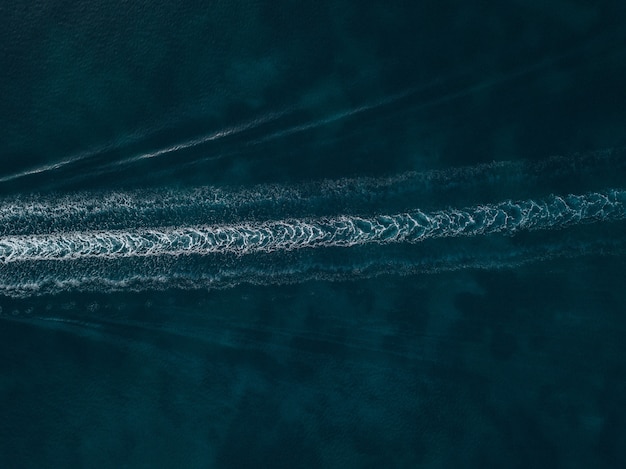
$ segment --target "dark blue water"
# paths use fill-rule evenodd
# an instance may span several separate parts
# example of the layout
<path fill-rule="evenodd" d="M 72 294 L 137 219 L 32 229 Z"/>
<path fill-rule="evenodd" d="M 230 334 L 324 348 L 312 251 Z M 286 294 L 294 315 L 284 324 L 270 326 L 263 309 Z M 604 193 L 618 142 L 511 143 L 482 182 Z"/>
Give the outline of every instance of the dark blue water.
<path fill-rule="evenodd" d="M 1 467 L 623 467 L 626 463 L 626 298 L 623 287 L 626 264 L 626 32 L 622 2 L 337 2 L 39 2 L 0 6 L 0 426 Z"/>

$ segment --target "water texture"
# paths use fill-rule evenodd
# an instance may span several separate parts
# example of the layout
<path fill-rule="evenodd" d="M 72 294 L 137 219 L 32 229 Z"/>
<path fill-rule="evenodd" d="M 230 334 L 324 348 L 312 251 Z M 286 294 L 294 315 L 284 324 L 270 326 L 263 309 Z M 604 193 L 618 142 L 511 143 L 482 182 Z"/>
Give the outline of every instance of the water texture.
<path fill-rule="evenodd" d="M 626 298 L 623 287 L 626 260 L 626 34 L 623 2 L 461 2 L 249 1 L 63 2 L 57 0 L 0 6 L 0 467 L 292 467 L 624 467 L 626 463 Z"/>

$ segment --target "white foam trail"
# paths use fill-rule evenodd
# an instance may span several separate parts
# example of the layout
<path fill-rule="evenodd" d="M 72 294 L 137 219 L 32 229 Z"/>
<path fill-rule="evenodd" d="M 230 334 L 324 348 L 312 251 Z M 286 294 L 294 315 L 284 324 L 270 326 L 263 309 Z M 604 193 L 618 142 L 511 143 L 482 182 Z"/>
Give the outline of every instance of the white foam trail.
<path fill-rule="evenodd" d="M 175 264 L 155 269 L 151 266 L 135 265 L 140 269 L 133 273 L 118 274 L 117 269 L 111 271 L 102 266 L 85 266 L 87 271 L 72 269 L 65 271 L 56 269 L 48 261 L 40 269 L 38 264 L 28 263 L 30 267 L 37 266 L 35 270 L 0 273 L 0 295 L 17 298 L 56 294 L 69 291 L 108 293 L 127 291 L 139 292 L 148 290 L 161 291 L 172 289 L 197 290 L 209 290 L 231 288 L 242 284 L 257 285 L 281 285 L 315 281 L 343 281 L 377 277 L 383 275 L 403 275 L 432 274 L 469 269 L 492 270 L 516 268 L 532 263 L 588 256 L 624 255 L 626 251 L 625 243 L 621 239 L 600 240 L 552 242 L 527 247 L 484 252 L 480 251 L 468 256 L 464 248 L 454 253 L 441 253 L 414 259 L 370 259 L 362 261 L 351 259 L 348 264 L 334 261 L 317 263 L 290 263 L 276 266 L 255 263 L 196 269 L 178 268 Z M 65 263 L 53 262 L 57 267 Z"/>
<path fill-rule="evenodd" d="M 367 177 L 327 180 L 289 185 L 269 184 L 243 188 L 235 188 L 208 186 L 189 189 L 161 189 L 118 192 L 82 192 L 59 196 L 34 194 L 0 199 L 0 235 L 131 228 L 144 226 L 196 224 L 231 221 L 248 218 L 253 210 L 258 218 L 260 205 L 272 208 L 266 210 L 268 217 L 301 217 L 326 215 L 331 209 L 361 214 L 370 214 L 382 211 L 383 207 L 396 206 L 397 211 L 406 209 L 404 200 L 428 204 L 438 192 L 446 191 L 446 199 L 453 199 L 474 201 L 472 194 L 460 190 L 501 185 L 507 187 L 508 194 L 514 197 L 516 188 L 534 187 L 533 192 L 540 195 L 541 187 L 550 187 L 551 178 L 567 178 L 572 175 L 600 173 L 603 180 L 608 175 L 622 174 L 625 163 L 623 148 L 568 158 L 556 156 L 537 162 L 523 161 L 501 161 L 470 166 L 420 172 L 407 172 L 392 176 L 375 178 Z M 522 190 L 521 198 L 530 195 Z"/>
<path fill-rule="evenodd" d="M 541 200 L 508 201 L 465 208 L 425 212 L 418 210 L 403 213 L 370 217 L 342 216 L 314 219 L 289 219 L 256 223 L 184 227 L 146 228 L 132 230 L 90 231 L 0 237 L 0 263 L 97 258 L 109 259 L 135 257 L 220 254 L 236 254 L 243 255 L 260 252 L 290 251 L 295 249 L 329 247 L 346 247 L 369 244 L 414 243 L 437 238 L 466 236 L 470 237 L 498 233 L 511 235 L 521 231 L 556 229 L 584 223 L 622 219 L 626 217 L 626 190 L 608 190 L 582 195 L 551 196 Z"/>

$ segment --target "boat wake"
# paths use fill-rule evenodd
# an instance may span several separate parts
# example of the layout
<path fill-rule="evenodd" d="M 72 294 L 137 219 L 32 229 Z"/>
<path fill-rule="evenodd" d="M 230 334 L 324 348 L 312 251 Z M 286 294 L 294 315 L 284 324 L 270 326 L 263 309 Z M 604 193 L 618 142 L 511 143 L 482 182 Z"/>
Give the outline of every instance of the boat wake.
<path fill-rule="evenodd" d="M 608 190 L 603 192 L 580 195 L 552 196 L 544 200 L 507 201 L 496 204 L 431 212 L 416 210 L 407 213 L 361 217 L 343 215 L 331 218 L 302 220 L 292 219 L 244 224 L 136 229 L 131 231 L 83 231 L 64 233 L 6 236 L 0 238 L 0 260 L 3 264 L 47 260 L 69 260 L 87 258 L 117 258 L 173 255 L 248 254 L 258 252 L 288 251 L 306 248 L 348 247 L 371 244 L 415 243 L 437 238 L 486 235 L 500 233 L 511 235 L 523 231 L 561 228 L 584 223 L 621 220 L 626 217 L 626 190 Z"/>
<path fill-rule="evenodd" d="M 198 289 L 227 287 L 243 283 L 268 284 L 369 277 L 382 274 L 430 273 L 465 268 L 495 269 L 560 257 L 619 253 L 624 251 L 623 230 L 626 217 L 626 189 L 599 189 L 591 184 L 583 184 L 584 192 L 555 194 L 558 177 L 591 172 L 615 161 L 595 155 L 571 160 L 557 158 L 538 163 L 496 163 L 424 173 L 407 173 L 385 178 L 360 178 L 292 185 L 269 185 L 243 189 L 209 187 L 102 193 L 80 193 L 57 196 L 22 196 L 0 201 L 0 295 L 22 297 L 72 291 L 161 290 L 171 288 Z M 537 196 L 480 202 L 488 194 L 499 194 L 495 186 L 508 188 L 513 196 Z M 462 201 L 471 205 L 448 206 L 449 201 Z"/>

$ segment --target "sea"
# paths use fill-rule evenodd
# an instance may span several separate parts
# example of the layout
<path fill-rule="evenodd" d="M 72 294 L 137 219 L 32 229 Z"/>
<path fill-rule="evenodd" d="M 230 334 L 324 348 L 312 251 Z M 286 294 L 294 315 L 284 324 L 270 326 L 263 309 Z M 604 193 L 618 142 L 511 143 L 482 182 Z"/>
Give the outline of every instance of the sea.
<path fill-rule="evenodd" d="M 531 468 L 626 468 L 626 3 L 619 1 L 322 0 L 90 1 L 34 0 L 0 5 L 0 468 Z"/>

